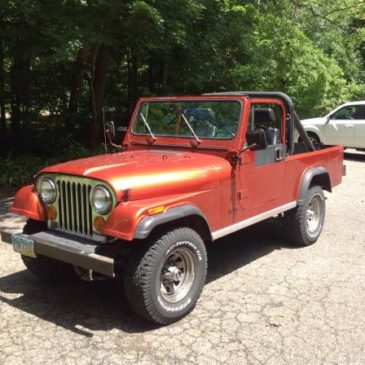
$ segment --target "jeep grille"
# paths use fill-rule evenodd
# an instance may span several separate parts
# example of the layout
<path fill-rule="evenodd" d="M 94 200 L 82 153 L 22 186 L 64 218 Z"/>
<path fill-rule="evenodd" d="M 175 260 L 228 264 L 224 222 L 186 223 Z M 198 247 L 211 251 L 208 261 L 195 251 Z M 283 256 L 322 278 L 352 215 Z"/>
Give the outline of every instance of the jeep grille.
<path fill-rule="evenodd" d="M 58 198 L 58 219 L 59 227 L 61 230 L 82 235 L 91 237 L 93 232 L 92 223 L 92 211 L 89 199 L 91 188 L 89 184 L 78 181 L 77 180 L 73 181 L 69 178 L 65 181 L 61 176 L 56 179 L 57 188 L 59 193 Z"/>

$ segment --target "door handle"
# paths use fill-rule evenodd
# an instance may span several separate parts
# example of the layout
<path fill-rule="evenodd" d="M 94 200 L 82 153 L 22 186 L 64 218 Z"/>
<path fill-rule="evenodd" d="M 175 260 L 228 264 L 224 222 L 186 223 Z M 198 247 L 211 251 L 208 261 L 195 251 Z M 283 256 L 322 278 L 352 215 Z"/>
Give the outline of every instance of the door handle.
<path fill-rule="evenodd" d="M 352 124 L 346 124 L 345 127 L 347 128 L 351 128 L 355 126 Z"/>
<path fill-rule="evenodd" d="M 275 161 L 282 161 L 283 159 L 283 155 L 282 148 L 280 147 L 276 147 L 275 150 Z"/>

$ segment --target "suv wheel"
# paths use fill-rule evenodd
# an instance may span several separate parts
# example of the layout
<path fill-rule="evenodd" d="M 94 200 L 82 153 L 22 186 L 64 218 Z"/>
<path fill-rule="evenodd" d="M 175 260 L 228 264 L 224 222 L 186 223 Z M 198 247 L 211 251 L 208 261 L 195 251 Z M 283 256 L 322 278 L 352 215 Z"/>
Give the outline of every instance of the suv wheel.
<path fill-rule="evenodd" d="M 318 186 L 314 186 L 308 190 L 304 203 L 285 215 L 285 222 L 287 238 L 292 242 L 300 246 L 307 246 L 312 244 L 317 241 L 322 231 L 325 217 L 325 198 L 322 189 Z"/>
<path fill-rule="evenodd" d="M 308 132 L 308 137 L 312 144 L 320 144 L 320 142 L 321 142 L 319 137 L 314 133 L 310 132 Z M 298 141 L 299 143 L 303 143 L 303 141 L 301 137 L 299 137 Z"/>
<path fill-rule="evenodd" d="M 198 233 L 187 227 L 173 229 L 160 236 L 151 243 L 137 249 L 127 261 L 124 280 L 124 288 L 127 300 L 134 311 L 141 316 L 153 322 L 161 324 L 168 324 L 176 321 L 189 313 L 194 307 L 200 295 L 205 282 L 207 270 L 207 257 L 205 245 Z"/>

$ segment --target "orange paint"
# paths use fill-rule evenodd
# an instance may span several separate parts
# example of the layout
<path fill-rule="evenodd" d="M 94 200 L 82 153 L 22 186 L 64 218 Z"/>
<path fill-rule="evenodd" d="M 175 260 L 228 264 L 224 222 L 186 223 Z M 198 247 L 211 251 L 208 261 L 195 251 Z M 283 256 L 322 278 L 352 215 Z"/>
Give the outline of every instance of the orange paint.
<path fill-rule="evenodd" d="M 157 208 L 162 207 L 167 211 L 172 207 L 185 204 L 195 205 L 205 216 L 212 231 L 218 230 L 232 224 L 290 202 L 297 201 L 301 178 L 306 169 L 317 166 L 323 166 L 329 173 L 333 187 L 341 182 L 343 151 L 343 147 L 334 147 L 319 151 L 290 156 L 279 162 L 258 167 L 255 164 L 255 152 L 250 150 L 241 153 L 235 164 L 229 159 L 244 147 L 251 102 L 274 103 L 285 109 L 284 103 L 272 98 L 253 98 L 234 96 L 213 96 L 153 98 L 142 98 L 138 102 L 123 144 L 129 146 L 126 152 L 102 155 L 63 163 L 45 168 L 40 173 L 73 175 L 91 178 L 106 182 L 114 189 L 118 202 L 105 222 L 102 217 L 96 217 L 93 224 L 102 234 L 132 241 L 139 222 L 148 215 L 160 213 Z M 237 134 L 229 140 L 202 139 L 198 146 L 194 146 L 194 138 L 157 136 L 152 143 L 150 136 L 133 135 L 131 127 L 141 102 L 159 100 L 235 100 L 241 102 L 242 110 Z M 46 210 L 32 186 L 22 188 L 17 194 L 12 211 L 37 220 L 46 220 Z M 285 131 L 285 117 L 281 123 Z M 281 114 L 286 116 L 286 111 Z"/>

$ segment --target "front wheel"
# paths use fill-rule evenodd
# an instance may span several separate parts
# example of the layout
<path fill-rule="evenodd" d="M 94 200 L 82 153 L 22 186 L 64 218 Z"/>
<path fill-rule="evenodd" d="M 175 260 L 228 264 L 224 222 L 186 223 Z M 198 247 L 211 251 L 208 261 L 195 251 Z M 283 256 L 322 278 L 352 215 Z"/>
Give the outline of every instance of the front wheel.
<path fill-rule="evenodd" d="M 296 245 L 303 246 L 307 246 L 312 244 L 317 241 L 322 231 L 325 217 L 325 198 L 322 190 L 320 186 L 315 186 L 309 189 L 302 205 L 298 206 L 293 210 L 285 214 L 285 225 L 287 238 Z"/>
<path fill-rule="evenodd" d="M 207 270 L 207 257 L 205 245 L 198 233 L 187 227 L 172 229 L 159 237 L 150 244 L 138 248 L 127 261 L 124 279 L 124 288 L 127 300 L 134 311 L 141 316 L 152 322 L 162 324 L 168 324 L 176 321 L 188 314 L 194 307 L 200 295 L 205 282 Z"/>

